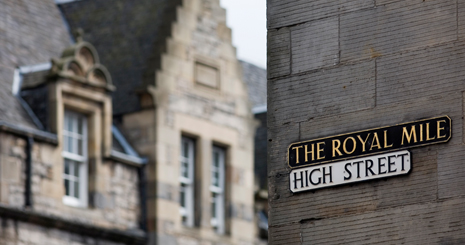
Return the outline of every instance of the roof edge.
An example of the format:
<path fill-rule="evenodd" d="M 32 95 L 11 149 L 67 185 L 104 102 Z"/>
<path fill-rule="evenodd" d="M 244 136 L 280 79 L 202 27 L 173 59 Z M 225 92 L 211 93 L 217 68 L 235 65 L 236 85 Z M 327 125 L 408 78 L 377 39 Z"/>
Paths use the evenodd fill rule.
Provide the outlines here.
<path fill-rule="evenodd" d="M 6 132 L 25 137 L 31 137 L 36 140 L 39 141 L 56 145 L 58 144 L 58 139 L 57 135 L 49 132 L 25 127 L 12 124 L 2 121 L 0 121 L 0 131 Z"/>
<path fill-rule="evenodd" d="M 129 155 L 115 150 L 111 150 L 111 152 L 109 158 L 110 159 L 127 164 L 137 167 L 140 167 L 147 163 L 147 159 L 146 158 L 142 158 Z"/>
<path fill-rule="evenodd" d="M 260 114 L 266 112 L 267 112 L 267 104 L 262 105 L 254 106 L 252 109 L 252 113 L 255 114 Z"/>

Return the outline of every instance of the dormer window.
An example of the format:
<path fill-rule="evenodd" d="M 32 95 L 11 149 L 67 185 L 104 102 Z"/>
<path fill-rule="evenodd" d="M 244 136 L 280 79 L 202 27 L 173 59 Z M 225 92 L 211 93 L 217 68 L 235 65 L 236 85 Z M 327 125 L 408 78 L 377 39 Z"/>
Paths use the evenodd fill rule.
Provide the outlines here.
<path fill-rule="evenodd" d="M 64 114 L 63 141 L 63 148 L 62 155 L 64 159 L 63 175 L 65 194 L 63 198 L 63 202 L 68 205 L 75 206 L 86 207 L 87 205 L 87 156 L 87 118 L 83 115 L 72 111 L 66 110 Z"/>

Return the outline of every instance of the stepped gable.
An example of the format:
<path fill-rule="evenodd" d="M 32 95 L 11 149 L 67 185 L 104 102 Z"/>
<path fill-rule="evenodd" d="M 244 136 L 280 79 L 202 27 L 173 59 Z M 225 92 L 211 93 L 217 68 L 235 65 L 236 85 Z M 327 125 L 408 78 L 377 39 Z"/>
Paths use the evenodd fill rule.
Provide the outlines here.
<path fill-rule="evenodd" d="M 145 88 L 149 84 L 154 85 L 155 72 L 160 66 L 160 56 L 166 49 L 166 38 L 171 35 L 171 25 L 176 19 L 176 7 L 181 4 L 181 0 L 140 0 L 136 1 L 130 0 L 93 0 L 91 1 L 78 1 L 61 4 L 59 6 L 72 31 L 81 27 L 84 31 L 84 38 L 94 45 L 100 55 L 101 62 L 105 64 L 112 76 L 114 85 L 119 89 L 113 95 L 113 114 L 118 115 L 133 112 L 140 110 L 139 99 L 137 93 Z"/>

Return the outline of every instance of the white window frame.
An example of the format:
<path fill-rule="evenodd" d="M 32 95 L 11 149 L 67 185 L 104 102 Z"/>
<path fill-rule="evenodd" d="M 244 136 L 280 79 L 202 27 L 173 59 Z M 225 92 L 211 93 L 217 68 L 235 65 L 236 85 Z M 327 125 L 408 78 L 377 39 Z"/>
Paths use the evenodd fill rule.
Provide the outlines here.
<path fill-rule="evenodd" d="M 64 204 L 76 207 L 88 207 L 88 141 L 87 118 L 85 115 L 76 112 L 65 110 L 64 114 L 63 127 L 62 131 L 63 135 L 63 148 L 62 152 L 63 162 L 63 184 L 65 189 L 66 187 L 64 183 L 66 179 L 70 180 L 71 187 L 70 188 L 71 196 L 66 195 L 66 188 L 62 200 Z M 79 174 L 77 178 L 73 174 L 75 169 L 70 168 L 71 175 L 65 174 L 65 168 L 66 160 L 72 161 L 78 165 Z M 77 179 L 79 187 L 79 192 L 78 197 L 74 197 L 74 184 L 72 179 Z M 67 151 L 67 141 L 70 137 L 73 142 L 73 147 L 72 152 Z M 78 120 L 82 119 L 82 135 L 78 134 Z M 65 130 L 66 124 L 70 120 L 72 120 L 72 131 Z M 79 142 L 78 139 L 81 139 L 82 154 L 78 154 L 78 146 Z"/>
<path fill-rule="evenodd" d="M 179 203 L 180 207 L 179 212 L 185 226 L 192 227 L 194 226 L 194 175 L 195 153 L 195 143 L 194 139 L 182 136 L 181 140 L 180 167 L 179 179 L 180 183 L 180 201 Z M 187 176 L 183 176 L 183 166 L 185 163 L 187 165 L 187 169 L 184 170 L 187 171 Z M 187 148 L 188 157 L 183 156 L 185 144 Z M 181 200 L 182 202 L 181 196 L 184 191 L 184 195 L 185 206 L 182 206 Z"/>
<path fill-rule="evenodd" d="M 211 176 L 210 186 L 211 198 L 211 225 L 215 230 L 219 234 L 225 234 L 225 207 L 224 203 L 225 197 L 225 163 L 226 151 L 224 148 L 213 146 L 212 153 Z M 214 185 L 215 173 L 218 172 L 218 185 Z M 218 168 L 214 164 L 215 158 L 215 154 L 218 154 Z"/>

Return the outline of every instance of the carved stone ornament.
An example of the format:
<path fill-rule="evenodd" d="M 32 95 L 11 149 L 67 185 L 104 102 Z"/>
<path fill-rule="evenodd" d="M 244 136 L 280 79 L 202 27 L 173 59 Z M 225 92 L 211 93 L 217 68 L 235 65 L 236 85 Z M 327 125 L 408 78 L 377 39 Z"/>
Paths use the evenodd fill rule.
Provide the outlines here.
<path fill-rule="evenodd" d="M 94 46 L 87 42 L 83 41 L 82 36 L 82 31 L 78 29 L 77 34 L 76 43 L 63 51 L 61 58 L 57 59 L 52 59 L 52 66 L 50 75 L 65 78 L 88 85 L 99 88 L 103 88 L 109 91 L 114 91 L 115 87 L 112 83 L 110 74 L 106 68 L 101 63 L 100 65 L 98 54 Z"/>

